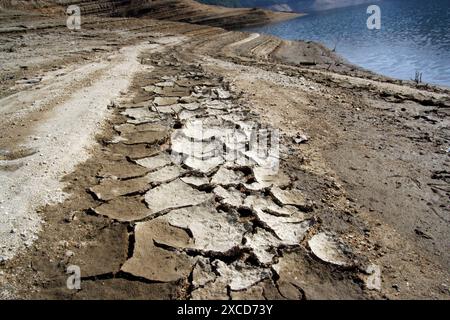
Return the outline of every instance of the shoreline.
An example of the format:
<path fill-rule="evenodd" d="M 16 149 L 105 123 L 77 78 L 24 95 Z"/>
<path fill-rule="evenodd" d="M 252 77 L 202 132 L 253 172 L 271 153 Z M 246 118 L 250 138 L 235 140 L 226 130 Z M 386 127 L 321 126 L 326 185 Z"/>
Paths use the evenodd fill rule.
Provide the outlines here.
<path fill-rule="evenodd" d="M 364 63 L 357 63 L 351 62 L 345 53 L 339 52 L 335 54 L 337 54 L 346 60 L 348 64 L 351 64 L 359 68 L 379 75 L 392 80 L 399 82 L 401 81 L 409 85 L 414 83 L 413 76 L 406 78 L 399 78 L 394 75 L 390 75 L 386 74 L 381 71 L 377 71 L 376 68 L 372 68 L 369 66 L 364 66 Z M 272 23 L 270 23 L 264 26 L 258 26 L 247 28 L 243 28 L 242 31 L 255 32 L 263 33 L 271 36 L 278 37 L 284 40 L 289 41 L 311 42 L 315 42 L 327 47 L 328 50 L 332 51 L 332 48 L 327 46 L 323 41 L 317 40 L 312 40 L 298 39 L 292 40 L 274 33 L 269 33 L 262 30 L 267 26 L 271 27 Z M 420 86 L 432 86 L 440 88 L 444 90 L 450 90 L 450 80 L 447 80 L 447 83 L 427 82 L 423 82 L 418 85 Z M 332 12 L 338 9 L 331 9 L 330 9 Z M 275 24 L 281 23 L 279 22 L 275 22 Z M 338 8 L 343 9 L 345 8 Z"/>

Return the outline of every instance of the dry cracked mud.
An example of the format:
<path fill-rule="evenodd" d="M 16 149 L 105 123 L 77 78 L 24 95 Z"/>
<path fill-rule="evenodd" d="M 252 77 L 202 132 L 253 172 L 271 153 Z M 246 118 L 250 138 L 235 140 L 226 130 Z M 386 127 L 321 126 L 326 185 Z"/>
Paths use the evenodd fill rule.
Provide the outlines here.
<path fill-rule="evenodd" d="M 43 203 L 37 210 L 43 226 L 22 237 L 37 237 L 0 266 L 0 297 L 71 299 L 341 299 L 448 298 L 448 207 L 448 155 L 440 149 L 448 143 L 448 91 L 437 88 L 418 88 L 378 76 L 344 63 L 330 53 L 321 54 L 314 66 L 299 62 L 285 47 L 301 48 L 308 59 L 322 49 L 318 45 L 295 42 L 289 46 L 274 37 L 250 35 L 216 28 L 153 20 L 108 20 L 98 37 L 109 42 L 107 28 L 130 28 L 118 46 L 138 46 L 130 86 L 100 106 L 107 115 L 86 157 L 64 175 L 64 196 L 56 203 Z M 30 147 L 10 148 L 24 143 L 16 133 L 27 136 L 33 131 L 25 124 L 23 130 L 14 126 L 6 131 L 1 141 L 2 177 L 18 170 L 42 151 Z M 68 290 L 66 269 L 72 265 L 81 267 L 81 290 Z M 2 85 L 2 96 L 29 92 Z M 408 214 L 408 202 L 431 209 Z M 379 174 L 395 180 L 394 186 L 381 182 Z M 108 48 L 108 55 L 95 58 L 107 62 L 116 49 Z M 421 182 L 424 171 L 430 173 L 431 180 Z M 416 165 L 420 167 L 419 176 L 412 176 Z M 93 28 L 82 35 L 89 39 L 90 32 L 99 32 Z M 422 153 L 424 160 L 407 152 Z M 1 252 L 12 252 L 5 244 Z M 394 135 L 403 139 L 395 145 Z M 329 61 L 333 61 L 335 70 L 330 70 Z"/>

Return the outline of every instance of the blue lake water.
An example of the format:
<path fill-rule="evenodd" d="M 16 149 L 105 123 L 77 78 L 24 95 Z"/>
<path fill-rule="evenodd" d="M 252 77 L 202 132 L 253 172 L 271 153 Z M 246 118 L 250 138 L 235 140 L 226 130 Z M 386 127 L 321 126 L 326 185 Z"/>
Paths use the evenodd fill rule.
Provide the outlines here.
<path fill-rule="evenodd" d="M 366 12 L 368 5 L 364 5 L 310 13 L 306 16 L 292 20 L 245 30 L 250 31 L 271 34 L 288 40 L 311 40 L 320 42 L 333 49 L 336 44 L 336 52 L 353 63 L 375 72 L 395 78 L 408 80 L 414 78 L 415 71 L 423 73 L 422 82 L 450 86 L 450 0 L 383 0 L 375 2 L 381 9 L 381 30 L 368 30 L 367 21 L 370 15 Z"/>

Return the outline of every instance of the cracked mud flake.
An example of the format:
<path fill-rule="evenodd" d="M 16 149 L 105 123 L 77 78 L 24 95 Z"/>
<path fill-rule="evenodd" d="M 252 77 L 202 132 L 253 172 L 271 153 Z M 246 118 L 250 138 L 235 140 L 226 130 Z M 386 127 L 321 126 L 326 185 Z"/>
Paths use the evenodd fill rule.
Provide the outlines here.
<path fill-rule="evenodd" d="M 298 299 L 301 290 L 304 294 L 304 298 L 309 300 L 320 299 L 360 299 L 363 295 L 361 286 L 354 280 L 350 274 L 339 272 L 311 258 L 302 250 L 298 249 L 291 252 L 285 252 L 282 257 L 278 257 L 278 263 L 272 266 L 272 268 L 278 276 L 277 284 L 283 296 L 288 299 Z"/>
<path fill-rule="evenodd" d="M 184 253 L 180 252 L 166 250 L 155 246 L 154 241 L 155 234 L 164 237 L 171 235 L 164 235 L 167 229 L 158 229 L 158 222 L 148 221 L 149 222 L 137 223 L 135 229 L 135 237 L 136 241 L 132 257 L 126 261 L 121 270 L 137 277 L 141 277 L 153 281 L 170 282 L 179 280 L 188 277 L 195 262 L 195 260 Z M 186 233 L 184 239 L 180 229 L 174 231 L 177 237 L 170 237 L 171 241 L 183 242 L 185 239 L 187 242 L 189 238 Z"/>
<path fill-rule="evenodd" d="M 155 86 L 160 87 L 173 87 L 175 85 L 174 81 L 167 81 L 163 82 L 159 82 L 155 84 Z"/>
<path fill-rule="evenodd" d="M 192 207 L 186 208 L 171 211 L 163 217 L 168 221 L 170 225 L 190 231 L 193 237 L 194 242 L 184 247 L 185 248 L 194 249 L 207 252 L 212 252 L 225 253 L 240 245 L 242 241 L 242 237 L 245 231 L 244 226 L 236 221 L 238 217 L 227 213 L 219 212 L 213 207 L 201 206 L 196 206 Z"/>
<path fill-rule="evenodd" d="M 115 162 L 111 162 L 107 164 L 103 165 L 98 174 L 99 176 L 104 178 L 109 177 L 115 177 L 119 179 L 126 179 L 131 178 L 140 177 L 144 175 L 150 171 L 146 168 L 126 161 L 117 161 Z"/>
<path fill-rule="evenodd" d="M 229 112 L 228 110 L 213 109 L 209 108 L 206 110 L 206 114 L 209 116 L 216 116 L 225 114 Z"/>
<path fill-rule="evenodd" d="M 111 200 L 119 196 L 127 195 L 140 192 L 145 192 L 149 187 L 148 179 L 145 177 L 127 180 L 105 179 L 100 182 L 100 184 L 94 187 L 90 188 L 90 191 L 95 194 L 98 199 L 106 201 Z"/>
<path fill-rule="evenodd" d="M 97 214 L 105 216 L 120 221 L 134 221 L 143 219 L 152 214 L 151 210 L 147 208 L 144 202 L 142 197 L 118 197 L 99 206 L 94 209 Z"/>
<path fill-rule="evenodd" d="M 236 186 L 244 182 L 244 175 L 241 171 L 237 171 L 221 167 L 214 175 L 211 180 L 211 183 L 215 185 L 221 185 L 223 186 L 232 185 Z"/>
<path fill-rule="evenodd" d="M 141 121 L 152 120 L 159 119 L 157 113 L 153 112 L 147 107 L 142 107 L 140 108 L 129 108 L 124 110 L 126 111 L 121 112 L 121 114 L 133 119 Z"/>
<path fill-rule="evenodd" d="M 188 176 L 186 177 L 182 177 L 181 180 L 186 183 L 193 186 L 198 187 L 200 187 L 209 184 L 209 179 L 206 177 Z"/>
<path fill-rule="evenodd" d="M 253 170 L 256 181 L 265 187 L 276 186 L 281 187 L 285 187 L 290 184 L 290 180 L 288 176 L 280 170 L 273 170 L 269 168 L 255 167 Z"/>
<path fill-rule="evenodd" d="M 148 123 L 137 125 L 130 124 L 128 123 L 118 125 L 114 126 L 114 129 L 121 134 L 127 134 L 144 131 L 151 131 L 164 132 L 168 130 L 164 127 L 160 125 L 151 123 Z"/>
<path fill-rule="evenodd" d="M 111 139 L 104 141 L 108 144 L 115 144 L 120 143 L 126 141 L 126 139 L 124 137 L 120 136 L 114 136 Z"/>
<path fill-rule="evenodd" d="M 149 182 L 152 183 L 163 183 L 171 181 L 177 178 L 181 175 L 184 174 L 185 170 L 175 165 L 170 165 L 172 166 L 167 166 L 160 169 L 154 172 L 149 173 L 146 177 L 147 177 Z"/>
<path fill-rule="evenodd" d="M 148 191 L 145 195 L 145 200 L 148 206 L 155 214 L 163 211 L 176 209 L 178 208 L 197 205 L 212 200 L 213 196 L 212 194 L 205 193 L 193 188 L 187 184 L 178 179 L 166 184 L 164 184 Z"/>
<path fill-rule="evenodd" d="M 194 156 L 199 158 L 214 157 L 221 149 L 221 145 L 216 141 L 202 142 L 204 141 L 193 141 L 182 133 L 183 129 L 172 134 L 171 145 L 173 151 L 179 154 L 184 154 L 190 156 Z"/>
<path fill-rule="evenodd" d="M 230 92 L 225 90 L 221 88 L 213 88 L 212 91 L 212 93 L 220 99 L 227 99 L 231 98 L 231 96 Z"/>
<path fill-rule="evenodd" d="M 269 200 L 255 196 L 250 196 L 245 199 L 244 206 L 253 209 L 259 221 L 260 221 L 268 228 L 270 228 L 285 245 L 297 245 L 301 242 L 309 228 L 314 224 L 314 220 L 304 220 L 303 215 L 296 215 L 288 217 L 276 216 L 265 212 L 266 208 L 272 205 Z"/>
<path fill-rule="evenodd" d="M 157 93 L 155 91 L 155 89 L 159 88 L 153 85 L 148 85 L 150 86 L 142 87 L 142 89 L 146 92 L 153 93 Z"/>
<path fill-rule="evenodd" d="M 258 166 L 267 168 L 271 168 L 276 167 L 280 160 L 279 159 L 277 155 L 271 154 L 262 154 L 262 155 L 257 151 L 252 150 L 244 152 L 245 156 L 257 164 Z"/>
<path fill-rule="evenodd" d="M 158 106 L 153 107 L 154 110 L 158 112 L 156 113 L 163 114 L 167 114 L 180 113 L 183 109 L 183 105 L 179 104 L 170 104 L 172 105 Z"/>
<path fill-rule="evenodd" d="M 165 116 L 156 112 L 153 118 L 132 119 L 127 120 L 127 123 L 136 125 L 150 123 L 154 123 L 162 121 L 168 119 Z"/>
<path fill-rule="evenodd" d="M 200 108 L 200 104 L 196 102 L 192 102 L 190 103 L 186 103 L 182 104 L 182 107 L 187 110 L 190 111 L 194 111 L 199 109 Z"/>
<path fill-rule="evenodd" d="M 300 222 L 305 220 L 305 214 L 297 208 L 293 206 L 279 206 L 269 198 L 260 197 L 255 195 L 250 195 L 252 196 L 247 197 L 243 207 L 245 207 L 256 210 L 259 210 L 277 217 L 290 217 L 290 219 L 279 220 L 281 221 L 293 223 Z"/>
<path fill-rule="evenodd" d="M 266 187 L 266 186 L 257 182 L 252 182 L 254 183 L 244 184 L 244 186 L 245 188 L 250 191 L 262 191 L 267 188 Z"/>
<path fill-rule="evenodd" d="M 177 97 L 156 97 L 155 99 L 154 97 L 153 103 L 157 106 L 165 106 L 174 105 L 178 102 L 179 98 Z"/>
<path fill-rule="evenodd" d="M 323 232 L 315 235 L 307 242 L 313 254 L 321 260 L 325 262 L 341 266 L 347 267 L 352 265 L 352 261 L 345 254 L 343 249 L 343 245 L 336 239 L 332 236 Z"/>
<path fill-rule="evenodd" d="M 271 230 L 272 229 L 275 233 L 285 245 L 298 245 L 303 239 L 306 233 L 314 223 L 312 220 L 307 220 L 300 222 L 292 222 L 288 220 L 289 218 L 278 217 L 259 211 L 257 213 L 258 219 L 268 226 Z"/>
<path fill-rule="evenodd" d="M 182 87 L 176 86 L 178 87 L 156 87 L 151 91 L 154 93 L 162 96 L 169 97 L 181 97 L 185 96 L 190 95 L 190 91 L 189 88 Z"/>
<path fill-rule="evenodd" d="M 271 193 L 276 200 L 283 205 L 291 205 L 306 209 L 311 207 L 311 205 L 307 200 L 304 195 L 301 191 L 296 189 L 288 190 L 283 190 L 278 187 L 275 186 L 271 188 Z"/>
<path fill-rule="evenodd" d="M 219 198 L 221 203 L 232 207 L 237 208 L 241 207 L 244 201 L 244 195 L 240 192 L 234 188 L 230 188 L 227 190 L 220 186 L 217 186 L 213 191 L 214 194 Z"/>
<path fill-rule="evenodd" d="M 178 116 L 180 120 L 189 120 L 187 119 L 195 118 L 204 114 L 203 113 L 201 110 L 193 110 L 195 111 L 187 110 L 182 110 L 179 114 Z"/>
<path fill-rule="evenodd" d="M 198 98 L 195 96 L 191 94 L 191 95 L 186 96 L 182 96 L 179 101 L 180 102 L 185 104 L 189 103 L 193 103 L 198 101 Z"/>
<path fill-rule="evenodd" d="M 303 294 L 300 288 L 293 283 L 292 282 L 288 282 L 281 280 L 280 279 L 277 283 L 278 285 L 278 289 L 281 295 L 287 299 L 292 300 L 300 300 L 303 298 Z"/>
<path fill-rule="evenodd" d="M 126 140 L 122 142 L 127 145 L 140 144 L 159 144 L 165 141 L 169 138 L 169 136 L 168 132 L 164 131 L 138 131 L 140 132 L 136 132 L 125 134 L 124 133 L 121 137 Z"/>
<path fill-rule="evenodd" d="M 106 228 L 101 229 L 91 238 L 87 241 L 83 241 L 80 249 L 75 249 L 75 255 L 71 258 L 70 263 L 80 267 L 83 277 L 87 277 L 118 272 L 120 267 L 127 258 L 128 248 L 128 234 L 126 226 L 121 224 L 115 223 Z"/>
<path fill-rule="evenodd" d="M 253 266 L 246 265 L 241 262 L 235 262 L 229 266 L 222 261 L 216 259 L 212 264 L 216 271 L 217 275 L 211 272 L 206 268 L 197 273 L 196 282 L 199 283 L 205 283 L 203 286 L 196 289 L 192 292 L 191 297 L 194 300 L 209 299 L 229 299 L 227 292 L 229 287 L 231 290 L 231 296 L 235 292 L 237 297 L 239 295 L 238 291 L 247 291 L 252 292 L 254 296 L 253 298 L 262 298 L 262 294 L 258 296 L 261 292 L 261 290 L 251 287 L 258 286 L 260 282 L 270 278 L 272 275 L 270 269 L 260 268 Z M 202 275 L 206 279 L 201 279 Z"/>
<path fill-rule="evenodd" d="M 275 258 L 276 250 L 273 248 L 276 248 L 282 244 L 280 240 L 267 230 L 260 228 L 256 228 L 255 233 L 250 233 L 245 235 L 245 247 L 250 248 L 255 255 L 258 260 L 261 264 L 268 264 L 272 263 L 274 256 Z"/>
<path fill-rule="evenodd" d="M 221 157 L 217 157 L 205 159 L 206 160 L 199 159 L 195 157 L 188 157 L 182 162 L 191 169 L 198 172 L 205 174 L 209 174 L 213 172 L 218 166 L 224 163 L 224 159 Z"/>
<path fill-rule="evenodd" d="M 231 290 L 236 291 L 242 290 L 246 289 L 263 280 L 271 277 L 272 273 L 270 269 L 264 268 L 258 268 L 254 266 L 244 264 L 243 262 L 239 261 L 229 265 L 220 260 L 215 260 L 213 263 L 216 267 L 217 272 L 220 274 L 219 280 L 221 277 L 229 286 Z"/>
<path fill-rule="evenodd" d="M 197 120 L 199 119 L 190 120 L 186 121 L 185 126 L 180 132 L 188 138 L 193 139 L 199 141 L 210 141 L 213 137 L 217 138 L 223 135 L 223 128 L 215 129 L 217 128 L 211 128 L 205 125 L 205 121 Z"/>
<path fill-rule="evenodd" d="M 184 248 L 188 247 L 193 246 L 194 241 L 185 229 L 170 225 L 170 224 L 165 217 L 161 217 L 145 222 L 141 223 L 141 229 L 142 234 L 147 234 L 152 237 L 153 241 L 156 245 L 163 245 L 174 248 Z"/>
<path fill-rule="evenodd" d="M 163 152 L 154 156 L 141 159 L 134 161 L 138 164 L 151 170 L 155 170 L 163 167 L 172 163 L 172 161 L 171 156 L 167 153 Z"/>
<path fill-rule="evenodd" d="M 213 109 L 222 110 L 226 110 L 230 108 L 231 108 L 231 104 L 227 102 L 216 100 L 207 100 L 209 101 L 202 102 L 202 106 Z"/>
<path fill-rule="evenodd" d="M 216 275 L 213 270 L 210 259 L 199 256 L 196 264 L 193 270 L 192 275 L 192 286 L 195 288 L 202 287 L 206 285 L 208 283 L 212 282 L 216 279 Z"/>

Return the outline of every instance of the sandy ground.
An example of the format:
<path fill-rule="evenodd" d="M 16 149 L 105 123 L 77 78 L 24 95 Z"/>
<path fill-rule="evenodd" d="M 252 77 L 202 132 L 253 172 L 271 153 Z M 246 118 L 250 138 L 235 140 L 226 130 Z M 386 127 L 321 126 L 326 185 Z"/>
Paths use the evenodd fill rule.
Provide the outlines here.
<path fill-rule="evenodd" d="M 155 51 L 159 46 L 148 44 L 122 48 L 119 53 L 107 58 L 107 63 L 95 63 L 70 71 L 56 83 L 53 79 L 47 79 L 53 85 L 45 86 L 45 79 L 42 88 L 33 91 L 31 98 L 26 90 L 0 101 L 7 113 L 21 108 L 17 106 L 26 105 L 32 101 L 39 101 L 39 105 L 32 107 L 48 109 L 50 101 L 67 93 L 68 88 L 72 87 L 75 81 L 88 81 L 89 85 L 69 94 L 67 100 L 61 99 L 53 105 L 45 120 L 35 125 L 30 140 L 21 145 L 19 150 L 8 150 L 9 153 L 19 153 L 24 152 L 30 154 L 25 158 L 0 162 L 0 166 L 20 167 L 20 170 L 2 171 L 2 185 L 0 190 L 3 214 L 0 221 L 2 250 L 1 255 L 2 259 L 10 259 L 23 245 L 29 246 L 36 238 L 40 222 L 35 210 L 44 203 L 60 202 L 65 198 L 59 179 L 73 170 L 75 165 L 88 158 L 88 150 L 94 142 L 93 136 L 101 128 L 101 124 L 108 114 L 107 105 L 128 88 L 133 74 L 139 70 L 138 56 L 142 50 L 153 48 Z M 98 78 L 91 79 L 93 73 L 99 73 Z M 81 79 L 73 79 L 72 74 Z M 29 110 L 19 110 L 25 113 Z"/>
<path fill-rule="evenodd" d="M 123 299 L 367 299 L 449 299 L 448 127 L 449 91 L 444 89 L 388 79 L 354 67 L 317 44 L 284 41 L 269 36 L 227 31 L 217 28 L 143 19 L 88 19 L 81 33 L 69 33 L 60 22 L 51 20 L 55 27 L 27 32 L 1 32 L 2 75 L 0 109 L 3 132 L 0 138 L 1 160 L 0 297 L 64 299 L 104 298 Z M 279 170 L 276 175 L 266 174 L 264 161 L 242 149 L 250 163 L 235 163 L 228 159 L 200 159 L 186 151 L 185 136 L 196 142 L 189 151 L 212 147 L 191 127 L 193 119 L 202 119 L 209 132 L 232 130 L 234 140 L 248 134 L 252 124 L 280 133 Z M 79 265 L 82 272 L 82 290 L 69 290 L 66 286 L 67 266 Z M 34 65 L 24 66 L 24 58 L 32 52 L 41 58 Z M 51 43 L 57 39 L 68 44 L 64 49 Z M 172 159 L 173 152 L 187 157 Z M 173 137 L 181 129 L 180 141 Z"/>

